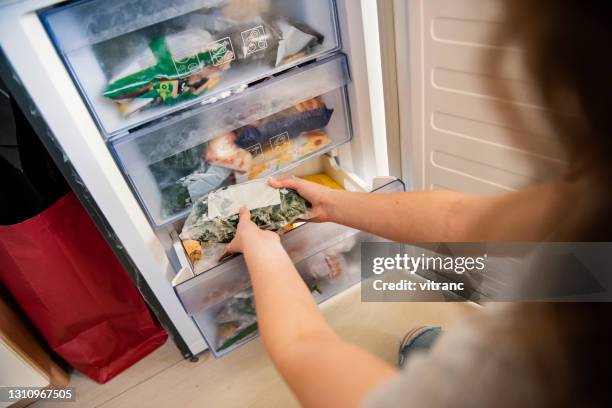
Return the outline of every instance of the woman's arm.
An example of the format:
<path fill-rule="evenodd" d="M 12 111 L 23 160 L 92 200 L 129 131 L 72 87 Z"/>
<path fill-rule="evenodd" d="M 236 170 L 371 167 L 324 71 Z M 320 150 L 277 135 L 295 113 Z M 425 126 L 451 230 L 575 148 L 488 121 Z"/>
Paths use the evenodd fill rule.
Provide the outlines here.
<path fill-rule="evenodd" d="M 232 252 L 243 252 L 249 271 L 253 287 L 259 328 L 265 348 L 280 373 L 303 405 L 315 407 L 357 407 L 368 392 L 395 374 L 397 370 L 385 362 L 357 347 L 338 338 L 326 322 L 307 288 L 281 244 L 277 234 L 261 230 L 251 221 L 248 210 L 242 209 L 237 235 L 227 249 Z"/>
<path fill-rule="evenodd" d="M 474 196 L 457 192 L 438 190 L 403 193 L 383 193 L 377 194 L 349 192 L 330 189 L 298 178 L 283 180 L 269 180 L 272 187 L 293 189 L 312 203 L 315 221 L 331 221 L 365 231 L 398 242 L 484 242 L 507 241 L 532 241 L 543 240 L 553 232 L 567 212 L 567 206 L 572 205 L 563 197 L 580 196 L 568 191 L 576 188 L 567 183 L 561 182 L 533 187 L 521 191 L 490 196 Z"/>

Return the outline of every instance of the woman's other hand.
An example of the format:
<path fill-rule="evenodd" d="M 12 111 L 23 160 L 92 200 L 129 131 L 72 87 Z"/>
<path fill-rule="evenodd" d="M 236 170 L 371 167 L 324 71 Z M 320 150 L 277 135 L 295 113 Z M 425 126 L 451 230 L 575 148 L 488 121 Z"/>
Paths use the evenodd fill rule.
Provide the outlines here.
<path fill-rule="evenodd" d="M 319 222 L 327 222 L 332 221 L 332 205 L 334 202 L 334 194 L 336 191 L 328 187 L 295 177 L 279 180 L 271 177 L 269 180 L 269 185 L 274 188 L 283 188 L 295 190 L 301 196 L 311 203 L 312 207 L 310 211 L 311 217 L 308 221 Z"/>
<path fill-rule="evenodd" d="M 226 246 L 226 252 L 237 253 L 243 253 L 249 248 L 257 247 L 262 248 L 268 245 L 279 243 L 280 239 L 279 235 L 271 231 L 265 231 L 260 229 L 250 218 L 250 211 L 246 208 L 242 208 L 240 211 L 240 217 L 235 238 Z"/>

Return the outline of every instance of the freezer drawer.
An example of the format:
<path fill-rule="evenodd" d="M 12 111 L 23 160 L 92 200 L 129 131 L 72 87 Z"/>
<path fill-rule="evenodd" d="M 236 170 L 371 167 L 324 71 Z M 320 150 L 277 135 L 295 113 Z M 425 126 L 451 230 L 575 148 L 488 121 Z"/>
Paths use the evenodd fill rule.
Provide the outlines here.
<path fill-rule="evenodd" d="M 242 256 L 238 256 L 225 263 L 179 285 L 175 289 L 188 314 L 193 318 L 208 343 L 213 354 L 218 357 L 231 351 L 256 336 L 256 321 L 250 309 L 251 304 L 248 273 Z M 283 243 L 296 267 L 319 303 L 328 299 L 360 281 L 360 242 L 380 240 L 376 237 L 341 225 L 329 223 L 319 224 L 307 223 L 281 237 Z M 376 190 L 376 192 L 404 191 L 404 184 L 396 180 Z"/>
<path fill-rule="evenodd" d="M 317 303 L 321 303 L 336 295 L 360 281 L 360 250 L 359 241 L 369 239 L 368 234 L 355 232 L 341 241 L 331 245 L 324 250 L 295 264 L 297 269 L 311 291 Z M 199 312 L 192 316 L 209 345 L 211 351 L 216 358 L 228 353 L 257 336 L 257 326 L 252 299 L 252 292 L 250 288 L 237 293 L 223 301 Z"/>
<path fill-rule="evenodd" d="M 200 261 L 192 262 L 179 236 L 184 224 L 182 220 L 167 227 L 172 243 L 170 257 L 177 260 L 177 273 L 173 280 L 173 286 L 177 287 L 201 274 L 215 270 L 221 264 L 216 260 L 223 254 L 215 254 L 207 253 Z M 286 234 L 282 236 L 283 244 L 291 257 L 296 262 L 305 258 L 320 250 L 325 245 L 338 237 L 337 225 L 331 224 L 309 224 L 301 223 L 300 227 L 304 234 Z M 280 175 L 282 177 L 292 176 L 301 177 L 312 175 L 325 175 L 335 182 L 340 188 L 349 191 L 368 192 L 369 188 L 359 177 L 338 165 L 333 157 L 324 155 L 308 161 Z M 197 291 L 192 294 L 187 294 L 191 285 L 183 285 L 180 290 L 184 294 L 186 299 L 194 295 L 195 302 L 188 301 L 190 310 L 199 310 L 209 305 L 205 295 Z M 240 269 L 244 266 L 225 259 L 228 264 L 225 269 L 232 269 L 232 272 L 216 272 L 209 275 L 211 277 L 223 275 L 223 280 L 229 275 L 237 276 L 241 273 Z M 216 292 L 221 291 L 224 284 L 212 285 L 211 290 Z M 307 229 L 316 228 L 316 234 L 309 234 Z M 389 184 L 388 180 L 376 186 Z M 215 297 L 214 302 L 220 301 L 219 297 Z"/>
<path fill-rule="evenodd" d="M 250 281 L 244 260 L 242 256 L 237 256 L 205 272 L 177 286 L 176 290 L 188 314 L 193 315 L 204 309 L 211 307 L 226 300 L 250 287 Z M 299 263 L 319 253 L 323 252 L 335 243 L 341 242 L 356 234 L 358 231 L 332 223 L 318 224 L 307 223 L 286 234 L 282 238 L 283 245 L 294 263 Z"/>
<path fill-rule="evenodd" d="M 202 106 L 109 142 L 118 161 L 153 225 L 160 227 L 186 217 L 194 200 L 221 186 L 273 174 L 321 154 L 350 140 L 351 136 L 350 115 L 345 86 L 349 80 L 346 57 L 340 54 L 309 65 L 295 68 L 289 72 L 263 82 L 239 94 L 212 105 Z"/>
<path fill-rule="evenodd" d="M 103 133 L 110 136 L 196 103 L 223 98 L 253 82 L 291 67 L 333 52 L 340 48 L 340 44 L 334 0 L 278 0 L 245 2 L 234 0 L 175 0 L 171 2 L 158 0 L 83 0 L 41 11 L 40 17 Z"/>

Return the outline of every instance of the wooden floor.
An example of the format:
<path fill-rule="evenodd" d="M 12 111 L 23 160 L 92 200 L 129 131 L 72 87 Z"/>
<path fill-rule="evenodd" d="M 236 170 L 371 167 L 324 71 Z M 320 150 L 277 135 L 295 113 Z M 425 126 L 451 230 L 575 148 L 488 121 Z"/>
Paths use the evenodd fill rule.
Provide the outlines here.
<path fill-rule="evenodd" d="M 196 363 L 183 360 L 177 348 L 169 341 L 149 356 L 105 385 L 99 385 L 78 373 L 74 373 L 70 384 L 76 388 L 76 402 L 64 404 L 37 402 L 34 407 L 48 406 L 73 408 L 80 407 L 170 407 L 174 408 L 205 407 L 290 407 L 298 405 L 291 393 L 268 360 L 260 340 L 256 339 L 226 357 L 216 360 L 207 352 L 202 354 Z M 329 322 L 342 337 L 395 364 L 399 341 L 407 330 L 417 325 L 430 324 L 447 327 L 475 310 L 474 305 L 461 303 L 364 303 L 360 301 L 359 285 L 325 304 L 324 311 Z"/>

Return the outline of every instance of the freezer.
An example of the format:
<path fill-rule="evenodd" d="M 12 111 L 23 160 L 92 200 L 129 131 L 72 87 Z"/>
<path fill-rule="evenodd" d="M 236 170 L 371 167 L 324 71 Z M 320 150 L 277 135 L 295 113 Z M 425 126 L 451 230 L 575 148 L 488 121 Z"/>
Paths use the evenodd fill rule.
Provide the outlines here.
<path fill-rule="evenodd" d="M 187 358 L 210 348 L 217 355 L 226 354 L 255 334 L 253 320 L 230 320 L 224 311 L 237 304 L 249 307 L 249 282 L 240 256 L 215 265 L 193 264 L 178 237 L 192 200 L 217 185 L 226 185 L 281 172 L 301 176 L 327 176 L 345 190 L 370 191 L 400 175 L 410 189 L 442 189 L 484 194 L 511 191 L 551 178 L 564 168 L 565 158 L 556 147 L 555 133 L 541 117 L 547 108 L 528 87 L 529 78 L 517 52 L 509 52 L 492 33 L 500 23 L 501 1 L 487 1 L 485 8 L 476 0 L 432 1 L 316 0 L 82 0 L 11 0 L 0 2 L 0 74 L 41 138 L 154 311 Z M 326 251 L 361 237 L 324 225 L 305 224 L 284 236 L 284 244 L 305 277 L 314 264 L 329 268 Z M 314 293 L 320 300 L 352 283 L 351 277 L 330 291 L 322 283 Z M 533 127 L 528 133 L 509 112 L 510 105 Z M 482 61 L 498 61 L 501 71 L 488 73 Z M 329 265 L 352 265 L 350 249 L 343 260 Z M 305 128 L 299 114 L 311 115 Z"/>
<path fill-rule="evenodd" d="M 279 1 L 194 0 L 150 1 L 86 0 L 80 1 L 28 0 L 0 5 L 0 40 L 7 63 L 2 65 L 2 76 L 26 105 L 39 133 L 78 191 L 111 245 L 130 271 L 137 285 L 186 358 L 210 348 L 216 357 L 226 354 L 256 336 L 254 316 L 235 318 L 231 310 L 250 307 L 250 281 L 241 255 L 205 263 L 192 260 L 178 237 L 194 201 L 219 188 L 273 175 L 307 176 L 333 183 L 335 187 L 353 191 L 369 191 L 386 184 L 388 189 L 403 190 L 403 185 L 387 174 L 382 85 L 364 33 L 368 28 L 361 3 L 344 0 Z M 373 238 L 338 225 L 305 223 L 283 235 L 283 243 L 319 303 L 336 296 L 359 281 L 359 241 Z"/>

